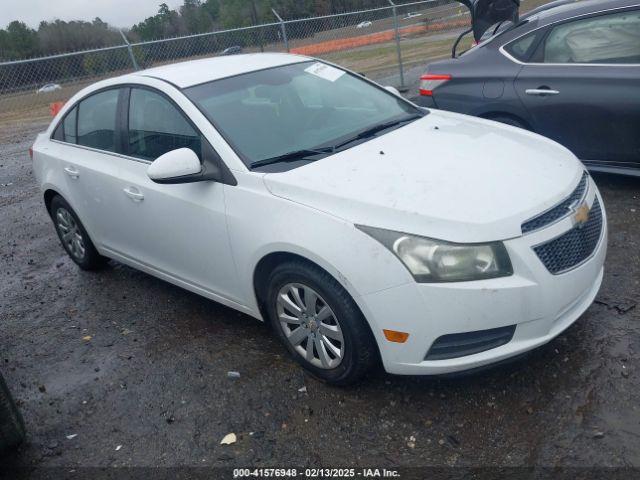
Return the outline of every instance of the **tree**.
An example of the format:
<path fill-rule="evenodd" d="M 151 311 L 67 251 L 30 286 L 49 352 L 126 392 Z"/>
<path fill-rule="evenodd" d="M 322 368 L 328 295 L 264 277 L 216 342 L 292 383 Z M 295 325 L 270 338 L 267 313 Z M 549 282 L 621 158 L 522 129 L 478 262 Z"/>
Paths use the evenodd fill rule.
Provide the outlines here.
<path fill-rule="evenodd" d="M 387 0 L 183 0 L 184 4 L 174 11 L 165 3 L 159 4 L 157 13 L 134 25 L 130 31 L 133 40 L 150 40 L 194 34 L 274 22 L 273 8 L 284 18 L 301 18 L 387 5 Z M 10 60 L 70 51 L 95 48 L 123 43 L 119 33 L 98 17 L 91 22 L 81 21 L 42 21 L 37 31 L 18 21 L 11 22 L 5 30 L 0 29 L 0 59 Z M 274 35 L 267 29 L 261 29 L 251 35 L 239 35 L 237 40 L 230 37 L 226 39 L 235 42 L 246 41 L 256 45 L 271 41 L 269 35 Z M 95 61 L 91 59 L 90 64 L 94 65 Z"/>
<path fill-rule="evenodd" d="M 39 42 L 39 48 L 40 54 L 48 54 L 97 48 L 114 45 L 123 43 L 118 32 L 110 28 L 107 23 L 96 17 L 93 22 L 77 21 L 68 22 L 60 20 L 56 20 L 53 22 L 41 22 L 37 34 Z"/>
<path fill-rule="evenodd" d="M 184 5 L 180 7 L 179 12 L 186 30 L 190 34 L 203 33 L 212 30 L 212 19 L 209 14 L 204 8 L 200 0 L 185 0 Z"/>
<path fill-rule="evenodd" d="M 208 14 L 214 24 L 218 22 L 220 13 L 220 0 L 206 0 L 202 5 L 202 9 Z"/>
<path fill-rule="evenodd" d="M 14 21 L 9 24 L 7 28 L 0 36 L 0 57 L 8 59 L 21 59 L 35 56 L 38 52 L 38 37 L 36 31 L 28 27 L 24 22 Z"/>
<path fill-rule="evenodd" d="M 166 3 L 161 3 L 157 14 L 147 18 L 143 21 L 133 26 L 131 30 L 142 40 L 149 40 L 179 36 L 179 35 L 189 33 L 183 25 L 183 20 L 178 12 L 174 10 L 170 10 Z"/>

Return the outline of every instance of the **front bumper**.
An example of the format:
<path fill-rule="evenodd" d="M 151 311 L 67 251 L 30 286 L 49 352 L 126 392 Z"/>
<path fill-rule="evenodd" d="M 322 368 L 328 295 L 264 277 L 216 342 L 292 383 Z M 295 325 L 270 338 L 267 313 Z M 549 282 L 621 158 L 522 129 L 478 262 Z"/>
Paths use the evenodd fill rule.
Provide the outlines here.
<path fill-rule="evenodd" d="M 480 367 L 518 355 L 547 343 L 571 325 L 584 313 L 594 300 L 602 283 L 607 246 L 607 228 L 606 213 L 603 206 L 603 225 L 598 245 L 590 258 L 579 266 L 559 275 L 551 275 L 531 248 L 561 235 L 574 227 L 570 217 L 539 231 L 504 242 L 514 266 L 514 276 L 482 281 L 439 284 L 423 284 L 411 283 L 361 297 L 358 302 L 370 322 L 378 343 L 384 367 L 389 373 L 411 375 L 433 375 L 457 372 Z M 427 361 L 425 357 L 434 341 L 444 335 L 506 327 L 516 325 L 514 336 L 509 343 L 483 352 L 456 358 Z M 389 342 L 383 337 L 382 328 L 410 333 L 409 339 L 403 344 Z M 591 205 L 598 194 L 593 182 L 587 201 Z"/>

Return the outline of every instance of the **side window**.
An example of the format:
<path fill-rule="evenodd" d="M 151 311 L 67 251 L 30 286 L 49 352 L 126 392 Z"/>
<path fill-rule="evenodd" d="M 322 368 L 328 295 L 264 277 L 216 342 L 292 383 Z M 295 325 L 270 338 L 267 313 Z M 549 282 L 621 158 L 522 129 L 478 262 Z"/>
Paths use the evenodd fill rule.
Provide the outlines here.
<path fill-rule="evenodd" d="M 116 115 L 119 92 L 119 88 L 98 93 L 91 96 L 80 102 L 78 107 L 77 124 L 77 144 L 102 150 L 111 151 L 116 151 L 115 133 L 116 127 Z"/>
<path fill-rule="evenodd" d="M 183 115 L 171 102 L 161 95 L 147 89 L 133 88 L 131 92 L 129 113 L 128 154 L 137 157 L 148 160 L 154 160 L 165 153 L 175 149 L 184 148 L 190 148 L 201 158 L 201 142 L 200 135 L 187 121 Z"/>
<path fill-rule="evenodd" d="M 57 126 L 52 136 L 54 140 L 62 141 L 68 143 L 77 144 L 77 132 L 76 128 L 77 122 L 77 107 L 75 107 L 67 113 L 62 121 Z"/>
<path fill-rule="evenodd" d="M 77 107 L 74 107 L 66 116 L 62 124 L 63 126 L 63 131 L 62 140 L 65 142 L 75 144 L 77 143 Z"/>
<path fill-rule="evenodd" d="M 640 63 L 640 10 L 605 15 L 579 20 L 559 25 L 553 29 L 545 41 L 543 59 L 544 63 L 596 63 L 621 64 Z"/>
<path fill-rule="evenodd" d="M 527 61 L 529 56 L 529 52 L 537 36 L 535 32 L 527 35 L 507 45 L 505 48 L 512 56 L 518 60 L 523 62 Z"/>

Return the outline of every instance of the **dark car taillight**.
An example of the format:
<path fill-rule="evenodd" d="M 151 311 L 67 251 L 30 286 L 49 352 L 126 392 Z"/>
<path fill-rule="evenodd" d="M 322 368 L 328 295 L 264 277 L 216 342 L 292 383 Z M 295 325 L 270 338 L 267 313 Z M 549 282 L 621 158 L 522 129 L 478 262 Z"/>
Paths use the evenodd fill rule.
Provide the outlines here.
<path fill-rule="evenodd" d="M 432 96 L 435 89 L 448 81 L 452 79 L 451 75 L 443 74 L 424 74 L 420 79 L 420 84 L 419 91 L 420 95 L 425 96 Z"/>

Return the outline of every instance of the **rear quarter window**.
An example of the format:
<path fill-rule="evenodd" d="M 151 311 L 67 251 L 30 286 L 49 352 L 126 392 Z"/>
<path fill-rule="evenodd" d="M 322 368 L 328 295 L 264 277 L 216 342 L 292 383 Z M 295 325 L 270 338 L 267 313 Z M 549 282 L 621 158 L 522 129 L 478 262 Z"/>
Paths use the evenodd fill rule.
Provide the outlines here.
<path fill-rule="evenodd" d="M 63 141 L 74 144 L 77 142 L 77 107 L 75 107 L 67 114 L 62 124 L 63 126 Z"/>
<path fill-rule="evenodd" d="M 77 140 L 77 107 L 75 107 L 69 111 L 58 124 L 51 138 L 60 141 L 73 144 L 76 144 Z"/>
<path fill-rule="evenodd" d="M 535 32 L 529 34 L 524 36 L 505 46 L 505 50 L 511 55 L 515 58 L 520 61 L 525 62 L 529 59 L 532 48 L 533 48 L 534 42 L 537 36 Z"/>

